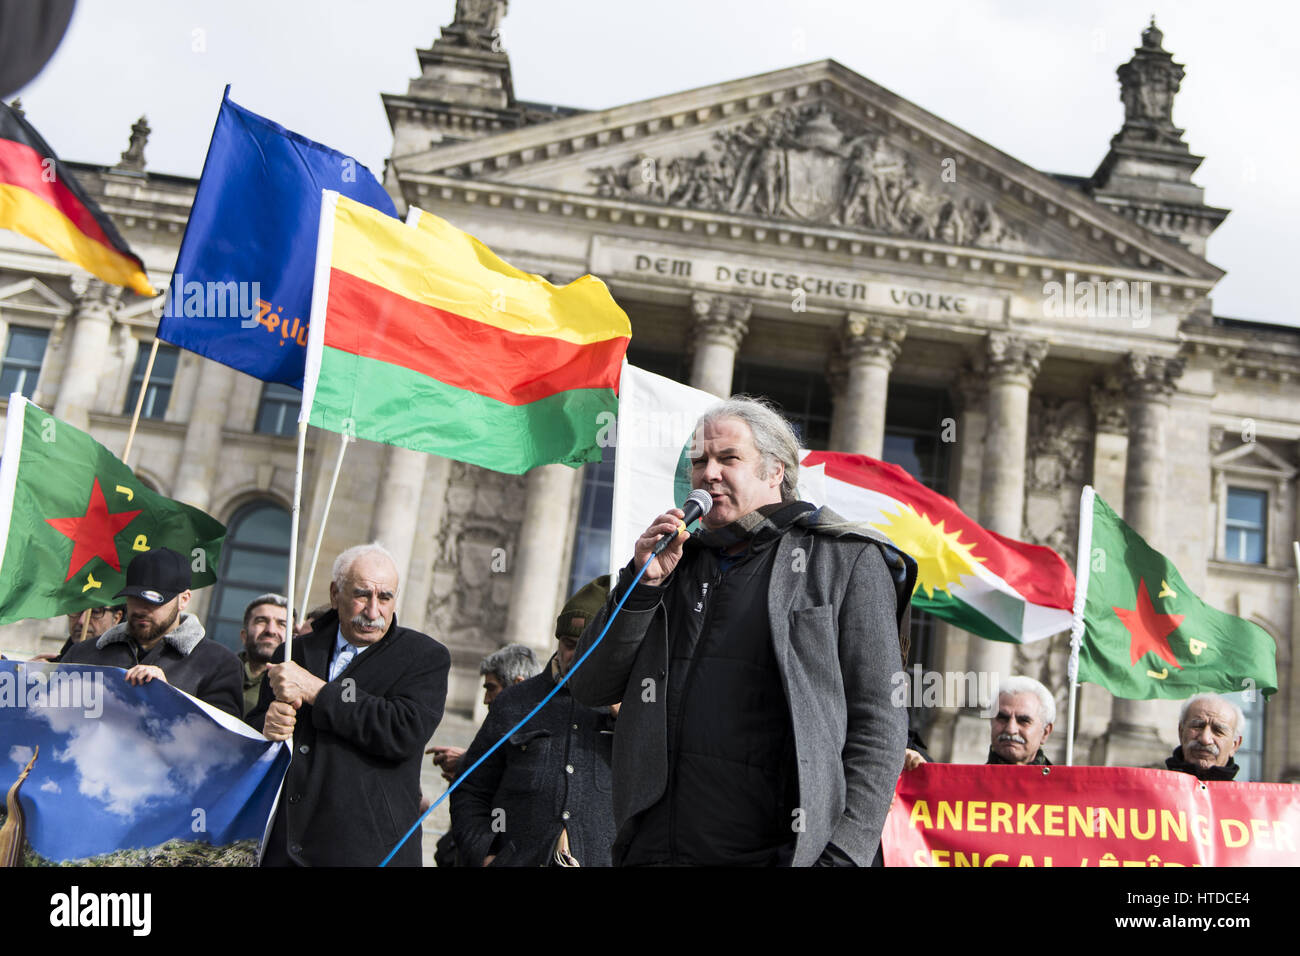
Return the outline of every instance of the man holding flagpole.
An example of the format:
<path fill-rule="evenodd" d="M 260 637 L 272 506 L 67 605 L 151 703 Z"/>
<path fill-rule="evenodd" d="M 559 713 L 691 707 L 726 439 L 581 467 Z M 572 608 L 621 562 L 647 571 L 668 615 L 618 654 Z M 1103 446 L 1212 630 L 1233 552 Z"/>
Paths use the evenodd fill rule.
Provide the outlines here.
<path fill-rule="evenodd" d="M 318 620 L 311 634 L 294 641 L 288 663 L 281 644 L 263 682 L 259 704 L 247 721 L 271 740 L 293 740 L 293 755 L 263 860 L 263 866 L 377 866 L 420 812 L 420 767 L 425 747 L 442 718 L 451 658 L 445 647 L 424 634 L 398 625 L 394 615 L 399 581 L 396 565 L 385 548 L 373 543 L 347 549 L 335 559 L 330 590 L 333 609 Z M 422 854 L 418 832 L 393 859 L 394 866 L 421 866 Z"/>

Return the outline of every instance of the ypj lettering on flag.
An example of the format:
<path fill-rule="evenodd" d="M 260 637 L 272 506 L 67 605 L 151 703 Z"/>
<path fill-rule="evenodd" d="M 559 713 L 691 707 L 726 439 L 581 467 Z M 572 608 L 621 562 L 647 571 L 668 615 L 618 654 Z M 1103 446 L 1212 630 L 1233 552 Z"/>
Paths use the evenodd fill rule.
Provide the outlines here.
<path fill-rule="evenodd" d="M 135 555 L 164 545 L 190 557 L 193 588 L 214 584 L 226 527 L 204 512 L 151 491 L 123 462 L 85 433 L 49 415 L 16 392 L 10 396 L 3 455 L 0 465 L 0 624 L 31 618 L 46 618 L 108 604 L 125 584 L 126 569 Z"/>
<path fill-rule="evenodd" d="M 1210 607 L 1187 586 L 1171 560 L 1152 548 L 1089 487 L 1082 493 L 1080 550 L 1087 556 L 1083 618 L 1084 630 L 1079 651 L 1078 681 L 1100 684 L 1116 696 L 1131 699 L 1183 699 L 1202 692 L 1259 692 L 1269 696 L 1277 689 L 1276 646 L 1270 635 L 1257 624 Z"/>

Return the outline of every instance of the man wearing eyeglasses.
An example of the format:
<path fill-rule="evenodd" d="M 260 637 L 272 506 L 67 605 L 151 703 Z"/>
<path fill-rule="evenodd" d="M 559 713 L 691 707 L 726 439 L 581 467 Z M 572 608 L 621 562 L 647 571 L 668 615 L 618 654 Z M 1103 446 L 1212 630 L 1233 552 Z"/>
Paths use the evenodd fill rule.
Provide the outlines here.
<path fill-rule="evenodd" d="M 35 656 L 32 660 L 59 662 L 72 646 L 82 641 L 84 627 L 84 639 L 95 641 L 109 629 L 123 620 L 125 608 L 121 606 L 102 606 L 83 611 L 67 614 L 68 628 L 68 638 L 58 652 L 54 654 L 47 653 Z M 85 620 L 88 615 L 89 621 Z"/>

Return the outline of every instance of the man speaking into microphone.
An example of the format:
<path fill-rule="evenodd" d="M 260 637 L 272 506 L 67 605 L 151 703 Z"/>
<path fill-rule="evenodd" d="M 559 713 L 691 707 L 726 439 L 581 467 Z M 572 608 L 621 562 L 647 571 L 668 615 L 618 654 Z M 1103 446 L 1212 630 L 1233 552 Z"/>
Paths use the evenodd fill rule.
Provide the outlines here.
<path fill-rule="evenodd" d="M 712 503 L 695 534 L 682 531 L 683 510 L 668 510 L 647 527 L 602 610 L 585 629 L 576 654 L 583 655 L 594 643 L 638 570 L 650 564 L 598 647 L 569 680 L 573 697 L 590 707 L 622 703 L 615 731 L 613 765 L 616 865 L 870 865 L 903 760 L 907 712 L 890 704 L 891 675 L 900 668 L 900 645 L 906 638 L 916 564 L 879 534 L 797 499 L 798 443 L 790 426 L 765 403 L 735 397 L 710 409 L 699 420 L 690 450 L 692 486 L 708 493 Z M 664 535 L 676 535 L 656 558 L 652 553 Z"/>

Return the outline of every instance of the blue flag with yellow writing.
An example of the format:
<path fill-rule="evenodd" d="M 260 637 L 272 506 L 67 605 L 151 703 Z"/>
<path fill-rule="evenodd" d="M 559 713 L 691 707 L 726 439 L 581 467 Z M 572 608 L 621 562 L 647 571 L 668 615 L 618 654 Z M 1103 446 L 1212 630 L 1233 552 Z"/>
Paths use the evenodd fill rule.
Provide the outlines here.
<path fill-rule="evenodd" d="M 290 131 L 232 102 L 226 89 L 157 332 L 158 338 L 222 363 L 257 378 L 302 388 L 322 190 L 329 189 L 396 217 L 393 202 L 369 170 L 353 158 Z"/>

